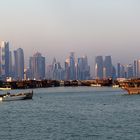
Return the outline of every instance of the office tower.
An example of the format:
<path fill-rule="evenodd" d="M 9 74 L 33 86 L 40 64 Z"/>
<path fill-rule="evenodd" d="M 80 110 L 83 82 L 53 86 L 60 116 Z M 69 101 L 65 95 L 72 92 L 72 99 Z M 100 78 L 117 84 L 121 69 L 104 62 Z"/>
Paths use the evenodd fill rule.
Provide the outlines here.
<path fill-rule="evenodd" d="M 64 65 L 65 67 L 65 74 L 64 78 L 65 80 L 69 80 L 70 78 L 70 62 L 68 57 L 65 61 Z"/>
<path fill-rule="evenodd" d="M 117 65 L 117 78 L 121 78 L 121 64 L 119 62 Z"/>
<path fill-rule="evenodd" d="M 0 44 L 0 75 L 1 79 L 4 79 L 9 76 L 9 42 L 2 41 Z"/>
<path fill-rule="evenodd" d="M 12 57 L 12 53 L 13 52 L 9 51 L 9 77 L 13 77 L 13 68 Z"/>
<path fill-rule="evenodd" d="M 87 56 L 82 56 L 84 57 L 78 58 L 77 69 L 77 79 L 80 80 L 88 80 L 90 77 L 90 68 L 88 64 L 88 61 Z"/>
<path fill-rule="evenodd" d="M 134 73 L 135 77 L 140 78 L 140 60 L 135 60 L 134 63 Z"/>
<path fill-rule="evenodd" d="M 24 78 L 24 53 L 22 48 L 18 48 L 18 49 L 14 51 L 14 58 L 15 64 L 14 65 L 15 79 L 18 80 L 23 80 Z"/>
<path fill-rule="evenodd" d="M 33 79 L 40 80 L 45 78 L 45 57 L 42 56 L 41 53 L 38 52 L 36 53 L 31 57 L 30 56 L 29 65 L 31 72 L 31 76 L 32 74 L 31 79 Z"/>
<path fill-rule="evenodd" d="M 52 65 L 47 65 L 46 73 L 46 77 L 48 80 L 52 80 L 53 79 L 52 76 Z"/>
<path fill-rule="evenodd" d="M 126 66 L 126 78 L 133 78 L 133 66 L 130 64 Z"/>
<path fill-rule="evenodd" d="M 134 73 L 133 74 L 135 78 L 138 76 L 137 65 L 138 67 L 138 61 L 136 60 L 134 60 Z"/>
<path fill-rule="evenodd" d="M 60 62 L 57 62 L 55 58 L 54 59 L 52 65 L 52 71 L 51 69 L 52 73 L 52 79 L 55 80 L 64 80 L 64 71 L 62 67 L 61 66 Z"/>
<path fill-rule="evenodd" d="M 112 78 L 112 63 L 111 56 L 105 56 L 104 65 L 104 75 L 105 73 L 104 77 L 107 78 Z"/>
<path fill-rule="evenodd" d="M 126 74 L 124 65 L 121 65 L 120 76 L 120 78 L 126 78 Z"/>
<path fill-rule="evenodd" d="M 103 57 L 101 56 L 97 56 L 95 59 L 95 75 L 96 79 L 103 79 Z"/>
<path fill-rule="evenodd" d="M 76 74 L 75 63 L 75 59 L 74 52 L 71 52 L 70 55 L 69 59 L 70 61 L 70 80 L 75 80 L 76 78 Z"/>
<path fill-rule="evenodd" d="M 112 68 L 112 79 L 116 79 L 117 78 L 116 71 L 115 67 L 113 65 Z"/>

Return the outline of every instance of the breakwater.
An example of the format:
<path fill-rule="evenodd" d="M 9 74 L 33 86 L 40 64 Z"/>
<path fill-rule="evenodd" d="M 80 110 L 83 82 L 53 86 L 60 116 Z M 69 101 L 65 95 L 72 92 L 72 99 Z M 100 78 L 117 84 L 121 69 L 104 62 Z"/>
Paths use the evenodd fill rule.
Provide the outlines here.
<path fill-rule="evenodd" d="M 0 87 L 6 88 L 7 87 L 13 89 L 21 89 L 38 88 L 55 87 L 64 86 L 90 86 L 94 85 L 96 86 L 97 84 L 101 86 L 111 86 L 115 83 L 116 84 L 118 84 L 118 82 L 111 79 L 105 79 L 101 80 L 72 80 L 66 81 L 50 80 L 30 80 L 14 81 L 9 82 L 1 81 L 0 82 Z"/>

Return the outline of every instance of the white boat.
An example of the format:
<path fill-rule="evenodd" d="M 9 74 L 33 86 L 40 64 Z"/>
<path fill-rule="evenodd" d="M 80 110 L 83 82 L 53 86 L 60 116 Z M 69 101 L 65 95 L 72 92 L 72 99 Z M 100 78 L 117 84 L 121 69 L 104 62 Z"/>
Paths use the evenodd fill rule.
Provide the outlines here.
<path fill-rule="evenodd" d="M 119 88 L 119 85 L 114 85 L 111 87 L 115 88 Z"/>
<path fill-rule="evenodd" d="M 8 93 L 6 94 L 0 95 L 0 101 L 14 101 L 19 100 L 32 99 L 33 94 L 33 90 L 32 92 L 23 93 L 13 94 Z"/>
<path fill-rule="evenodd" d="M 1 98 L 0 100 L 3 101 L 9 101 L 22 100 L 27 96 L 23 94 L 24 95 L 16 96 L 6 95 L 2 97 Z"/>
<path fill-rule="evenodd" d="M 94 87 L 101 87 L 101 84 L 92 84 L 89 86 Z"/>
<path fill-rule="evenodd" d="M 6 87 L 4 88 L 0 87 L 0 91 L 12 90 L 11 89 L 11 88 Z"/>

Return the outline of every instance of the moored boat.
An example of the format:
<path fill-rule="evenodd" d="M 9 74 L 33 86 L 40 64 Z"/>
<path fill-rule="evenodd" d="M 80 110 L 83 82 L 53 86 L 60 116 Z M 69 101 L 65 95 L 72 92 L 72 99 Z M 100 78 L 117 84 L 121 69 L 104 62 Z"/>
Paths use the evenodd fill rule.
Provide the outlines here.
<path fill-rule="evenodd" d="M 92 84 L 89 86 L 94 87 L 101 87 L 101 84 Z"/>
<path fill-rule="evenodd" d="M 33 95 L 33 91 L 31 92 L 23 93 L 11 94 L 9 93 L 0 95 L 0 100 L 3 101 L 10 101 L 21 100 L 32 99 Z"/>
<path fill-rule="evenodd" d="M 127 94 L 140 94 L 140 79 L 128 79 L 130 80 L 121 81 L 120 83 L 120 87 L 126 91 L 129 93 Z"/>
<path fill-rule="evenodd" d="M 11 88 L 6 87 L 2 88 L 4 87 L 0 87 L 0 91 L 12 90 L 11 89 Z"/>

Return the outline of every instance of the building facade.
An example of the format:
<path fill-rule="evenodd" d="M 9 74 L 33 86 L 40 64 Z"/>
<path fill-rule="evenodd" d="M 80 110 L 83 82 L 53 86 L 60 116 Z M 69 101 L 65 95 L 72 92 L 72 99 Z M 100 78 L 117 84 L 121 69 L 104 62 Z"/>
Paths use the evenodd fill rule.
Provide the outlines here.
<path fill-rule="evenodd" d="M 14 71 L 15 75 L 14 73 L 14 79 L 19 80 L 23 80 L 24 78 L 24 54 L 23 49 L 19 48 L 18 49 L 14 51 L 14 62 L 15 62 L 14 67 Z"/>
<path fill-rule="evenodd" d="M 45 57 L 42 56 L 41 53 L 38 52 L 36 53 L 31 57 L 30 56 L 29 65 L 31 72 L 31 79 L 41 80 L 45 78 Z"/>
<path fill-rule="evenodd" d="M 95 78 L 98 79 L 103 79 L 103 57 L 101 56 L 97 56 L 95 59 Z"/>
<path fill-rule="evenodd" d="M 1 43 L 0 41 L 0 75 L 1 79 L 6 79 L 4 78 L 9 77 L 9 42 L 2 41 Z"/>

